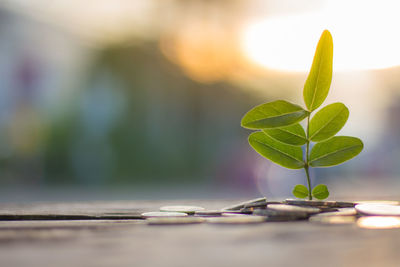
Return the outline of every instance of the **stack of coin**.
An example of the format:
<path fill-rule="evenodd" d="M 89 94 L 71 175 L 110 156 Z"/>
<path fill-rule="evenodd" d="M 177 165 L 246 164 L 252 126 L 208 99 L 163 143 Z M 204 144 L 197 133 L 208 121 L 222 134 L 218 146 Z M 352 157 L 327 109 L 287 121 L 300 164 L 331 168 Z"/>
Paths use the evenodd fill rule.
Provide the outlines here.
<path fill-rule="evenodd" d="M 258 209 L 253 212 L 254 215 L 262 216 L 266 216 L 266 221 L 291 221 L 308 219 L 309 216 L 320 212 L 320 209 L 312 207 L 303 207 L 291 205 L 283 204 L 269 204 L 266 209 Z"/>
<path fill-rule="evenodd" d="M 355 208 L 359 214 L 363 216 L 357 220 L 357 225 L 362 228 L 373 229 L 381 229 L 396 228 L 400 228 L 400 207 L 399 203 L 394 203 L 378 201 L 372 202 L 365 202 L 361 204 L 356 204 Z"/>
<path fill-rule="evenodd" d="M 201 207 L 184 205 L 174 206 L 162 206 L 159 211 L 142 213 L 142 218 L 146 219 L 148 224 L 153 225 L 189 224 L 198 223 L 223 224 L 247 224 L 269 222 L 274 222 L 308 220 L 313 223 L 332 224 L 352 224 L 357 223 L 358 227 L 375 229 L 380 228 L 400 228 L 400 202 L 396 201 L 362 201 L 354 202 L 324 201 L 306 200 L 288 199 L 284 201 L 269 201 L 264 197 L 239 203 L 217 210 L 207 210 Z"/>
<path fill-rule="evenodd" d="M 264 197 L 260 198 L 259 198 L 243 202 L 229 206 L 221 209 L 224 211 L 239 211 L 242 209 L 251 207 L 255 205 L 265 205 L 267 202 L 266 198 Z"/>
<path fill-rule="evenodd" d="M 164 206 L 160 208 L 160 211 L 163 212 L 180 212 L 192 215 L 196 213 L 194 212 L 204 211 L 205 209 L 201 207 L 196 206 L 180 205 L 177 205 L 173 206 Z"/>

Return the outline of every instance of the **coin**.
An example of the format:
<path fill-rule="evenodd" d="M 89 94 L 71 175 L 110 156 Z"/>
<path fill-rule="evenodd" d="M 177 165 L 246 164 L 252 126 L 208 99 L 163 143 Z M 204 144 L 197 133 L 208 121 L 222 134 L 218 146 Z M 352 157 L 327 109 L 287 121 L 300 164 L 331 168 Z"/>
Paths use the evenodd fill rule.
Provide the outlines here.
<path fill-rule="evenodd" d="M 360 228 L 375 229 L 387 229 L 400 228 L 400 217 L 384 216 L 365 216 L 367 217 L 362 217 L 357 220 L 357 224 Z"/>
<path fill-rule="evenodd" d="M 223 212 L 218 210 L 204 210 L 202 211 L 197 211 L 193 214 L 196 216 L 206 217 L 209 216 L 221 216 Z"/>
<path fill-rule="evenodd" d="M 279 211 L 267 209 L 265 210 L 259 209 L 261 210 L 255 210 L 252 215 L 261 216 L 265 216 L 267 221 L 292 221 L 308 219 L 309 215 L 308 213 L 304 212 L 297 212 L 293 213 L 293 212 Z"/>
<path fill-rule="evenodd" d="M 204 208 L 195 206 L 180 205 L 177 205 L 173 206 L 164 206 L 160 208 L 160 211 L 165 212 L 183 212 L 189 214 L 193 214 L 197 211 L 201 211 L 205 210 Z"/>
<path fill-rule="evenodd" d="M 265 209 L 268 204 L 268 202 L 259 202 L 261 203 L 257 203 L 245 204 L 243 208 L 242 209 L 260 208 L 264 208 Z M 273 202 L 276 203 L 278 202 Z"/>
<path fill-rule="evenodd" d="M 261 209 L 266 209 L 268 205 L 273 204 L 282 204 L 282 202 L 274 201 L 265 201 L 267 202 L 254 203 L 246 204 L 245 203 L 244 208 L 240 209 L 240 212 L 246 214 L 252 214 L 254 210 Z"/>
<path fill-rule="evenodd" d="M 312 217 L 318 216 L 322 216 L 326 217 L 327 216 L 353 216 L 357 215 L 357 210 L 354 208 L 341 208 L 336 211 L 328 212 L 323 212 L 315 215 Z"/>
<path fill-rule="evenodd" d="M 315 216 L 311 216 L 309 219 L 310 222 L 314 222 L 326 224 L 351 224 L 355 222 L 356 221 L 356 217 L 354 216 L 321 216 L 317 215 Z"/>
<path fill-rule="evenodd" d="M 267 208 L 265 207 L 271 204 L 284 204 L 283 202 L 275 201 L 266 201 L 264 202 L 252 203 L 246 204 L 245 203 L 244 208 L 256 208 L 254 209 L 261 208 Z"/>
<path fill-rule="evenodd" d="M 355 209 L 360 213 L 365 215 L 386 216 L 400 216 L 400 206 L 395 205 L 381 204 L 359 204 L 355 206 Z"/>
<path fill-rule="evenodd" d="M 299 206 L 303 206 L 322 207 L 339 208 L 354 207 L 355 204 L 351 202 L 347 202 L 329 201 L 307 200 L 288 199 L 284 202 L 287 204 Z"/>
<path fill-rule="evenodd" d="M 220 215 L 223 216 L 227 217 L 242 216 L 249 216 L 251 215 L 240 213 L 242 212 L 224 212 Z"/>
<path fill-rule="evenodd" d="M 265 218 L 260 216 L 255 216 L 241 215 L 243 216 L 223 217 L 218 217 L 206 218 L 206 222 L 208 223 L 217 224 L 249 224 L 260 223 L 265 222 Z"/>
<path fill-rule="evenodd" d="M 264 203 L 266 202 L 266 198 L 264 197 L 260 198 L 258 198 L 243 202 L 230 206 L 220 209 L 224 211 L 231 210 L 239 210 L 243 208 L 247 205 L 255 204 L 260 203 Z"/>
<path fill-rule="evenodd" d="M 319 208 L 309 207 L 303 207 L 291 205 L 281 204 L 272 204 L 267 207 L 269 210 L 273 210 L 290 214 L 301 213 L 313 214 L 321 212 Z"/>
<path fill-rule="evenodd" d="M 250 207 L 252 208 L 243 208 L 239 210 L 240 213 L 245 214 L 252 214 L 254 210 L 254 208 Z"/>
<path fill-rule="evenodd" d="M 338 208 L 335 208 L 323 206 L 314 206 L 314 208 L 319 208 L 321 212 L 333 212 L 338 211 Z M 305 207 L 307 206 L 303 206 L 301 207 Z"/>
<path fill-rule="evenodd" d="M 290 199 L 286 199 L 285 202 L 287 204 L 299 206 L 324 206 L 325 204 L 325 202 L 324 201 L 306 200 Z"/>
<path fill-rule="evenodd" d="M 400 202 L 399 201 L 383 200 L 367 200 L 363 201 L 358 201 L 355 203 L 360 204 L 379 204 L 396 205 L 400 205 Z"/>
<path fill-rule="evenodd" d="M 200 217 L 186 216 L 188 217 L 153 217 L 146 219 L 146 222 L 150 225 L 168 225 L 187 224 L 192 224 L 201 223 L 205 222 L 205 219 Z"/>
<path fill-rule="evenodd" d="M 337 206 L 335 207 L 340 208 L 351 208 L 355 206 L 357 204 L 353 202 L 351 202 L 337 201 L 336 204 Z"/>
<path fill-rule="evenodd" d="M 188 214 L 187 213 L 179 212 L 145 212 L 140 215 L 144 218 L 157 217 L 179 217 L 188 216 Z"/>

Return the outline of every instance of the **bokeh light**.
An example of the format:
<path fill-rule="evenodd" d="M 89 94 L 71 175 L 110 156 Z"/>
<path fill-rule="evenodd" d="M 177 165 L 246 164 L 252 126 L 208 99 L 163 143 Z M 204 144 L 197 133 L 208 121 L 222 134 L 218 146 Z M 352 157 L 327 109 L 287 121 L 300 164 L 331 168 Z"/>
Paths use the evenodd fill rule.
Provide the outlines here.
<path fill-rule="evenodd" d="M 310 67 L 315 47 L 321 32 L 325 29 L 331 31 L 334 41 L 334 71 L 340 71 L 374 69 L 386 68 L 400 65 L 400 53 L 398 48 L 400 44 L 400 36 L 395 33 L 400 22 L 398 12 L 400 5 L 399 1 L 354 1 L 343 1 L 328 0 L 322 1 L 319 9 L 297 14 L 279 15 L 253 21 L 244 27 L 242 44 L 245 52 L 251 60 L 267 68 L 289 71 L 307 71 Z"/>

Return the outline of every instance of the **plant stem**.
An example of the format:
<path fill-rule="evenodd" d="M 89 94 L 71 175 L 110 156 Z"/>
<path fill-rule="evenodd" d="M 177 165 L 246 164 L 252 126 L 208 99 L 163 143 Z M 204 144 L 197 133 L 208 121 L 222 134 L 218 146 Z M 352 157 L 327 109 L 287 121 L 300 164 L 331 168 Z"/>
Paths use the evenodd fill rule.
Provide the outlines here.
<path fill-rule="evenodd" d="M 311 189 L 311 185 L 309 173 L 309 167 L 306 163 L 306 166 L 304 167 L 306 174 L 309 192 L 308 191 L 308 196 L 309 200 L 312 200 Z"/>
<path fill-rule="evenodd" d="M 306 156 L 305 165 L 304 167 L 307 179 L 308 187 L 308 196 L 309 200 L 312 200 L 311 188 L 311 184 L 309 172 L 309 147 L 310 143 L 309 136 L 309 129 L 310 113 L 307 117 L 307 127 L 306 136 L 307 140 L 306 145 Z"/>

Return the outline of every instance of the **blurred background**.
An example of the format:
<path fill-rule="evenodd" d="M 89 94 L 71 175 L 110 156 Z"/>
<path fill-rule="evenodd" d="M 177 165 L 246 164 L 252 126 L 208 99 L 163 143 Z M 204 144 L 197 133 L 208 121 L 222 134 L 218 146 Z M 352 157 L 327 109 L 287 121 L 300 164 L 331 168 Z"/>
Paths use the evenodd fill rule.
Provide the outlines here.
<path fill-rule="evenodd" d="M 330 187 L 332 199 L 355 196 L 400 197 L 400 36 L 397 32 L 400 22 L 399 1 L 280 0 L 101 0 L 81 2 L 74 0 L 1 0 L 0 9 L 0 201 L 129 199 L 182 198 L 240 198 L 264 195 L 271 198 L 289 197 L 294 184 L 306 182 L 303 171 L 286 170 L 262 158 L 247 143 L 248 131 L 240 127 L 240 118 L 254 105 L 278 99 L 285 99 L 303 105 L 302 90 L 320 34 L 326 28 L 332 32 L 334 43 L 334 74 L 330 93 L 325 104 L 341 101 L 350 108 L 350 118 L 340 134 L 360 137 L 365 143 L 364 151 L 356 158 L 338 167 L 312 170 L 312 184 L 325 183 Z"/>

